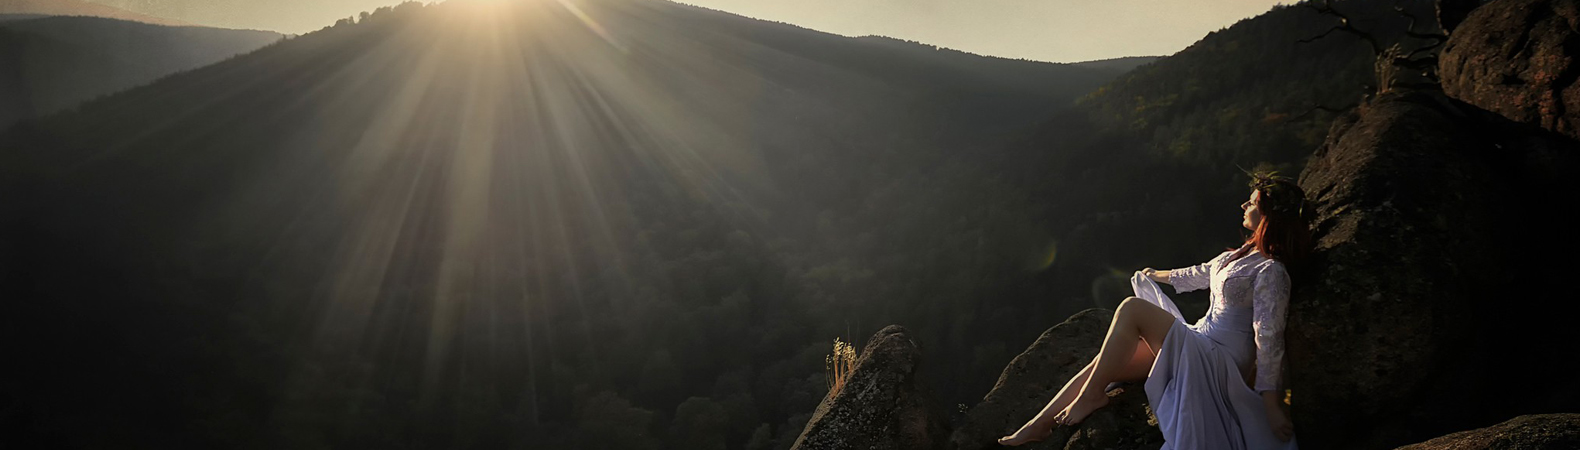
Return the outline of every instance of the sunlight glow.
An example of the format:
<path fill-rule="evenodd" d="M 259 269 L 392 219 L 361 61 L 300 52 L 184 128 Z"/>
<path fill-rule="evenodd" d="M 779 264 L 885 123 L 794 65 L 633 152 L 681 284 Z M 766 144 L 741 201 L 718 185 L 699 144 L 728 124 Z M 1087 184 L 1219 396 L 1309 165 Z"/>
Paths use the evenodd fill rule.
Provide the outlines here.
<path fill-rule="evenodd" d="M 611 34 L 588 15 L 571 0 L 555 0 L 562 6 L 579 20 L 584 25 L 590 30 L 602 38 L 611 45 L 623 52 L 628 50 L 616 40 L 615 40 Z"/>
<path fill-rule="evenodd" d="M 321 294 L 313 335 L 317 347 L 348 352 L 371 361 L 422 366 L 411 381 L 424 393 L 442 391 L 460 376 L 456 370 L 487 370 L 490 376 L 530 378 L 510 385 L 534 387 L 538 358 L 533 355 L 555 332 L 542 329 L 551 314 L 585 314 L 589 291 L 598 291 L 600 300 L 628 302 L 638 295 L 630 285 L 633 273 L 665 270 L 635 256 L 631 224 L 640 222 L 644 201 L 633 197 L 633 182 L 653 185 L 635 192 L 663 202 L 742 203 L 745 198 L 724 179 L 728 173 L 753 172 L 762 166 L 757 156 L 742 153 L 752 135 L 751 111 L 724 109 L 696 118 L 696 98 L 665 83 L 717 79 L 750 80 L 746 86 L 707 86 L 738 95 L 767 87 L 753 70 L 719 63 L 689 42 L 647 42 L 631 47 L 602 18 L 619 17 L 623 26 L 665 26 L 644 22 L 641 2 L 466 0 L 427 7 L 428 20 L 392 25 L 393 35 L 372 43 L 340 71 L 303 90 L 323 96 L 316 122 L 355 128 L 355 139 L 332 170 L 325 207 L 333 216 L 320 226 L 338 229 L 328 251 L 332 268 Z M 307 134 L 302 147 L 324 147 Z M 659 68 L 657 73 L 636 69 L 638 63 Z M 592 338 L 559 346 L 589 345 Z"/>

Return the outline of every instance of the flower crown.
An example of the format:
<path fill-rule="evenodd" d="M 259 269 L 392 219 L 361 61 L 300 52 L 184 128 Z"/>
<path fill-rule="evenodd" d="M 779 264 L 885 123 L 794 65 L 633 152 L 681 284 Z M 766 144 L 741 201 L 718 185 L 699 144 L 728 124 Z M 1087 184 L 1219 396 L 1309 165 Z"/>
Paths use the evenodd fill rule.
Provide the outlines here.
<path fill-rule="evenodd" d="M 1250 187 L 1261 193 L 1259 205 L 1260 209 L 1279 215 L 1291 215 L 1303 218 L 1307 208 L 1304 192 L 1293 179 L 1279 175 L 1277 172 L 1248 173 L 1251 177 Z"/>

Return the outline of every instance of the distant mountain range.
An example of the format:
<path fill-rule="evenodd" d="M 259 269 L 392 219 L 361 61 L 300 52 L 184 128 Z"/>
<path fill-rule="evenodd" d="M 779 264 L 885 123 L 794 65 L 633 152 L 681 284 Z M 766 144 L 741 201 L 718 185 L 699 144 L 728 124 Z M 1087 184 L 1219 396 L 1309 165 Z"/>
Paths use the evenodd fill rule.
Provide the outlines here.
<path fill-rule="evenodd" d="M 92 98 L 145 84 L 166 75 L 200 67 L 280 41 L 283 36 L 272 32 L 181 26 L 168 26 L 97 17 L 64 17 L 25 15 L 0 15 L 0 97 L 8 100 L 0 104 L 0 130 L 26 118 L 60 111 Z"/>
<path fill-rule="evenodd" d="M 1111 70 L 1120 73 L 1129 72 L 1137 67 L 1151 63 L 1163 58 L 1158 56 L 1138 56 L 1134 57 L 1126 57 L 1070 63 L 1077 66 L 1106 70 Z"/>
<path fill-rule="evenodd" d="M 18 15 L 75 16 L 98 17 L 132 21 L 158 25 L 179 26 L 192 26 L 192 24 L 170 19 L 133 12 L 105 5 L 78 0 L 0 0 L 0 15 Z"/>

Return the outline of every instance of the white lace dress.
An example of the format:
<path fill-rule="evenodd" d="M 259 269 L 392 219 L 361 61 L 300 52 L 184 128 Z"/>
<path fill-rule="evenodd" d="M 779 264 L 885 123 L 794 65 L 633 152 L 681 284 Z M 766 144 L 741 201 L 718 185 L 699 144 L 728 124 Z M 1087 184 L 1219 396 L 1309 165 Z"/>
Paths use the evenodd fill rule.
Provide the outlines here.
<path fill-rule="evenodd" d="M 1131 280 L 1137 296 L 1160 306 L 1178 318 L 1162 344 L 1144 388 L 1166 442 L 1162 449 L 1296 449 L 1295 441 L 1282 442 L 1272 433 L 1259 392 L 1281 390 L 1283 338 L 1290 282 L 1284 265 L 1252 249 L 1250 253 L 1230 262 L 1233 251 L 1228 251 L 1203 264 L 1171 271 L 1170 283 L 1178 293 L 1210 287 L 1211 305 L 1207 314 L 1193 325 L 1186 325 L 1175 303 L 1150 279 L 1138 271 Z"/>

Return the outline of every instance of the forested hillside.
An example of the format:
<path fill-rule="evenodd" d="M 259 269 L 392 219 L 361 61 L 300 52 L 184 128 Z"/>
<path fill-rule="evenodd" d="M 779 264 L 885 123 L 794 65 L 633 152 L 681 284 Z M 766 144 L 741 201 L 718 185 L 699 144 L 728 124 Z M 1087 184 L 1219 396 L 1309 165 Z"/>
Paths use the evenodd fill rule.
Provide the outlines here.
<path fill-rule="evenodd" d="M 191 24 L 165 18 L 142 14 L 106 5 L 79 0 L 0 0 L 0 15 L 72 16 L 81 17 L 96 17 L 170 26 L 190 26 Z"/>
<path fill-rule="evenodd" d="M 1130 290 L 1121 277 L 1101 278 L 1108 268 L 1122 269 L 1123 278 L 1136 268 L 1176 266 L 1198 262 L 1241 239 L 1237 207 L 1249 193 L 1242 170 L 1269 169 L 1294 177 L 1326 133 L 1334 114 L 1354 106 L 1375 91 L 1372 45 L 1353 33 L 1329 30 L 1340 24 L 1338 18 L 1305 5 L 1277 6 L 1267 13 L 1213 33 L 1179 53 L 1141 67 L 1077 101 L 1079 106 L 1044 122 L 1033 135 L 1013 144 L 991 168 L 1045 202 L 1047 223 L 1068 245 L 1061 247 L 1063 259 L 1086 267 L 1082 276 L 1098 277 L 1091 287 L 1099 298 L 1109 298 Z M 1404 37 L 1414 15 L 1418 34 L 1437 33 L 1430 1 L 1364 2 L 1332 2 L 1354 27 L 1386 47 L 1398 43 L 1411 50 L 1430 41 Z"/>
<path fill-rule="evenodd" d="M 283 38 L 279 33 L 182 26 L 166 26 L 95 17 L 50 17 L 18 16 L 16 21 L 0 16 L 0 99 L 0 131 L 26 118 L 60 111 L 93 98 L 148 83 L 162 76 L 199 67 L 254 50 Z"/>
<path fill-rule="evenodd" d="M 1298 167 L 1326 119 L 1303 110 L 1360 97 L 1372 52 L 1350 34 L 1299 44 L 1335 23 L 1332 17 L 1286 6 L 1211 35 L 1190 48 L 1113 79 L 1114 69 L 989 58 L 885 38 L 847 38 L 660 1 L 588 0 L 564 2 L 406 4 L 17 126 L 0 138 L 3 193 L 0 294 L 16 299 L 0 311 L 0 338 L 23 372 L 0 390 L 11 409 L 2 439 L 80 447 L 439 448 L 788 448 L 827 389 L 823 360 L 834 337 L 862 337 L 891 322 L 905 324 L 926 350 L 928 379 L 948 404 L 974 404 L 1015 351 L 1073 311 L 1126 296 L 1115 273 L 1198 262 L 1234 240 L 1243 193 L 1233 165 Z M 1386 4 L 1339 2 L 1357 15 L 1394 16 Z"/>

